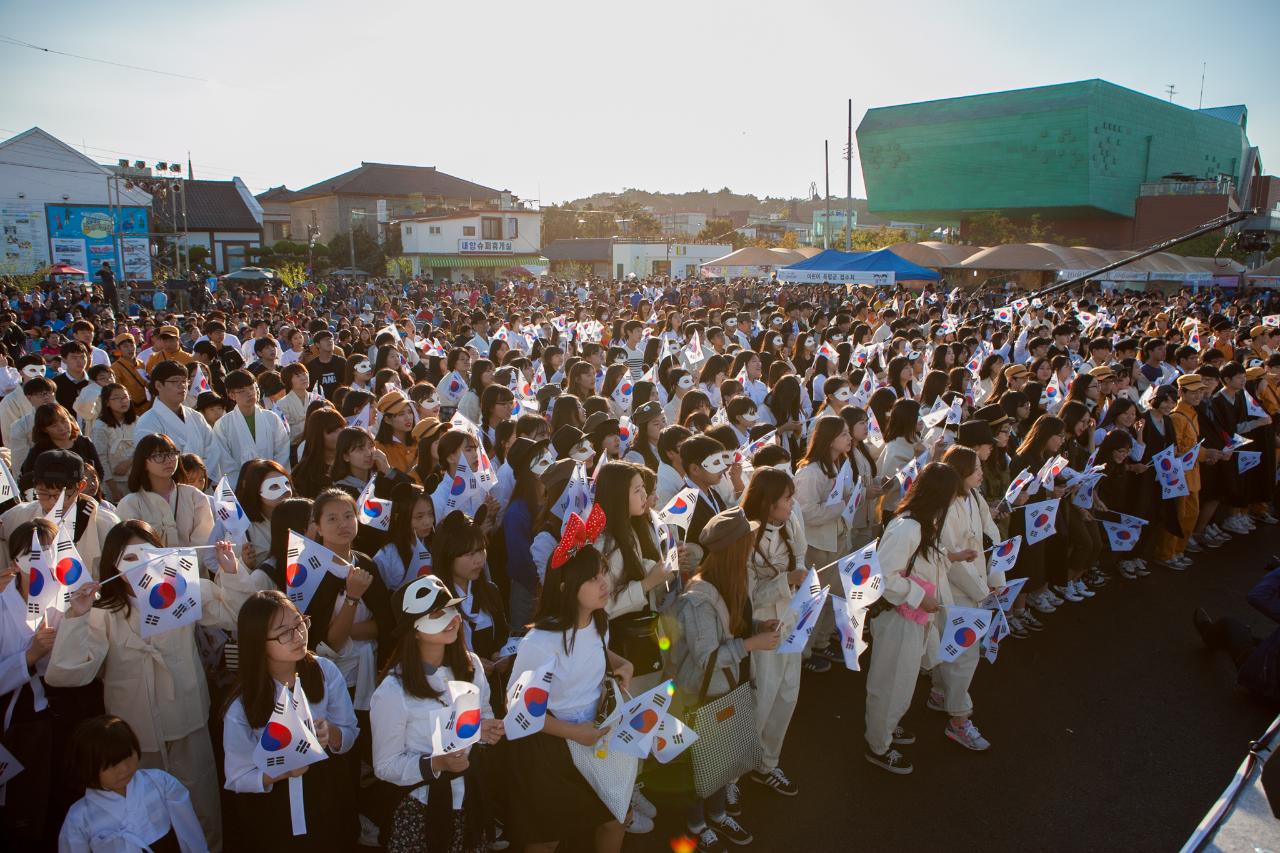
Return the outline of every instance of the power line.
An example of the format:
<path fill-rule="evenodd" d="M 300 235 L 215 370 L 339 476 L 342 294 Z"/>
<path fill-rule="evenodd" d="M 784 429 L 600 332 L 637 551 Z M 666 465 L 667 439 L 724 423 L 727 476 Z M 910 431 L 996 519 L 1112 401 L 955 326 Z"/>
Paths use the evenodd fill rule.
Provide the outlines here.
<path fill-rule="evenodd" d="M 206 78 L 128 64 L 76 54 L 33 44 L 1 34 L 0 39 L 10 44 L 27 48 L 46 53 L 52 54 L 138 71 L 199 82 L 210 83 L 215 83 L 216 81 Z"/>

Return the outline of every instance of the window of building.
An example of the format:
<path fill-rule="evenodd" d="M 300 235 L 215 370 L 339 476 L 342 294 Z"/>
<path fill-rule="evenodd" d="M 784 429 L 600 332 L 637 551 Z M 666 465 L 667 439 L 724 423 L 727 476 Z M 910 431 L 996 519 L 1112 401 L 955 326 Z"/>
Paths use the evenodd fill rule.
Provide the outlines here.
<path fill-rule="evenodd" d="M 506 239 L 514 240 L 519 237 L 518 218 L 514 217 L 508 217 L 506 231 L 507 229 Z"/>
<path fill-rule="evenodd" d="M 271 222 L 269 232 L 271 242 L 276 242 L 282 240 L 286 240 L 290 238 L 290 223 L 284 222 Z"/>
<path fill-rule="evenodd" d="M 503 239 L 501 218 L 493 217 L 481 217 L 482 239 L 491 240 L 499 240 Z"/>
<path fill-rule="evenodd" d="M 441 226 L 429 226 L 429 235 L 437 235 L 441 234 Z"/>
<path fill-rule="evenodd" d="M 412 235 L 413 231 L 411 225 L 404 225 L 404 235 Z"/>
<path fill-rule="evenodd" d="M 475 226 L 463 226 L 463 236 L 470 237 L 474 237 L 476 233 Z"/>

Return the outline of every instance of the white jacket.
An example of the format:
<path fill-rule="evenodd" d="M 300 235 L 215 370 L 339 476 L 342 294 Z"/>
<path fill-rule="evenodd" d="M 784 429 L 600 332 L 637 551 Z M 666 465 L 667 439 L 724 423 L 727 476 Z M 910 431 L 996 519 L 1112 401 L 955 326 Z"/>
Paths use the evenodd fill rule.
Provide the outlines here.
<path fill-rule="evenodd" d="M 820 464 L 810 463 L 799 469 L 795 477 L 795 500 L 804 521 L 806 538 L 809 546 L 823 551 L 834 552 L 841 548 L 841 536 L 847 528 L 841 517 L 846 504 L 842 500 L 830 506 L 826 503 L 837 478 L 826 476 Z"/>
<path fill-rule="evenodd" d="M 240 469 L 251 461 L 258 459 L 274 460 L 288 472 L 290 444 L 288 431 L 279 415 L 257 406 L 254 413 L 255 429 L 251 435 L 245 416 L 234 406 L 216 422 L 212 431 L 223 451 L 223 474 L 229 478 L 234 475 L 238 476 Z"/>
<path fill-rule="evenodd" d="M 163 547 L 194 546 L 205 546 L 215 525 L 209 501 L 204 494 L 191 485 L 177 484 L 175 489 L 167 497 L 151 491 L 141 491 L 128 493 L 115 507 L 120 520 L 138 519 L 146 522 L 159 533 Z"/>
<path fill-rule="evenodd" d="M 134 438 L 135 444 L 148 434 L 165 433 L 183 453 L 192 453 L 203 458 L 211 482 L 215 483 L 224 475 L 233 478 L 239 475 L 238 468 L 227 468 L 224 463 L 222 447 L 202 414 L 185 406 L 181 407 L 181 417 L 158 401 L 136 421 L 134 428 Z"/>
<path fill-rule="evenodd" d="M 773 619 L 785 619 L 793 592 L 787 576 L 791 562 L 790 557 L 794 556 L 794 568 L 801 569 L 805 567 L 805 555 L 808 545 L 805 533 L 805 526 L 796 506 L 784 525 L 765 524 L 748 558 L 748 590 L 755 620 L 763 622 Z M 781 535 L 785 529 L 787 540 Z"/>
<path fill-rule="evenodd" d="M 165 836 L 172 827 L 182 853 L 199 853 L 209 849 L 186 788 L 177 778 L 160 769 L 138 769 L 127 785 L 124 796 L 102 789 L 88 789 L 83 797 L 72 805 L 65 818 L 58 840 L 59 853 L 132 853 L 151 849 L 149 845 Z"/>

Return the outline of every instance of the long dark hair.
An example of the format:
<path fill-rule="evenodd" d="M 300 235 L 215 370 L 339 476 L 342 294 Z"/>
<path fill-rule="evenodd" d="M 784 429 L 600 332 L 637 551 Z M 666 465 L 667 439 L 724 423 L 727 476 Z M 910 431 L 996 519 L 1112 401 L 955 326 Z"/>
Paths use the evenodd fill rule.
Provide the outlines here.
<path fill-rule="evenodd" d="M 479 522 L 474 522 L 458 509 L 447 515 L 432 538 L 432 572 L 447 584 L 451 590 L 456 588 L 452 565 L 454 560 L 477 550 L 488 550 L 487 538 Z M 480 609 L 492 615 L 502 616 L 505 611 L 495 589 L 483 575 L 471 583 L 471 593 Z"/>
<path fill-rule="evenodd" d="M 914 440 L 917 435 L 920 413 L 920 404 L 914 400 L 900 399 L 892 405 L 889 416 L 888 425 L 882 425 L 882 433 L 886 444 L 897 438 L 903 438 L 909 441 Z"/>
<path fill-rule="evenodd" d="M 959 473 L 951 466 L 938 462 L 931 462 L 925 466 L 907 494 L 897 506 L 897 516 L 908 516 L 920 524 L 921 534 L 920 543 L 914 557 L 924 557 L 930 551 L 940 553 L 940 538 L 947 511 L 960 492 L 962 482 Z"/>
<path fill-rule="evenodd" d="M 1065 430 L 1065 424 L 1060 418 L 1050 415 L 1041 415 L 1035 422 L 1017 450 L 1018 456 L 1025 460 L 1029 459 L 1038 463 L 1042 462 L 1047 442 L 1052 437 L 1063 434 Z"/>
<path fill-rule="evenodd" d="M 848 426 L 852 437 L 854 433 L 854 429 L 858 424 L 868 420 L 868 415 L 865 409 L 857 408 L 851 404 L 841 410 L 840 415 Z M 868 448 L 866 441 L 858 441 L 855 437 L 850 457 L 854 453 L 860 453 L 868 463 L 870 472 L 874 478 L 877 474 L 877 467 L 875 459 Z M 851 458 L 851 467 L 855 482 L 860 478 L 857 466 L 853 464 Z"/>
<path fill-rule="evenodd" d="M 431 685 L 422 662 L 415 630 L 411 624 L 401 631 L 385 667 L 379 677 L 379 681 L 389 676 L 398 678 L 405 693 L 418 699 L 438 699 L 441 694 Z M 465 633 L 460 624 L 456 639 L 445 648 L 443 664 L 450 669 L 453 679 L 474 682 L 477 672 L 466 644 Z"/>
<path fill-rule="evenodd" d="M 151 433 L 139 439 L 135 447 L 130 470 L 127 476 L 127 485 L 130 492 L 150 491 L 150 480 L 148 476 L 146 466 L 150 456 L 158 451 L 169 451 L 181 456 L 173 440 L 163 433 Z M 178 475 L 175 468 L 174 479 Z"/>
<path fill-rule="evenodd" d="M 101 401 L 99 419 L 109 427 L 118 427 L 133 424 L 137 418 L 136 405 L 122 384 L 112 382 L 102 388 L 100 395 Z M 129 408 L 118 421 L 115 413 L 108 407 L 107 402 L 116 391 L 124 392 L 130 401 Z"/>
<path fill-rule="evenodd" d="M 605 515 L 606 553 L 615 548 L 620 552 L 622 559 L 622 573 L 611 593 L 615 600 L 629 582 L 640 580 L 644 577 L 640 541 L 631 522 L 629 507 L 631 480 L 640 474 L 637 465 L 620 461 L 609 461 L 601 468 L 596 481 L 597 500 Z"/>
<path fill-rule="evenodd" d="M 579 550 L 559 568 L 548 567 L 547 575 L 540 594 L 533 627 L 540 630 L 563 633 L 563 646 L 567 653 L 572 651 L 577 632 L 578 606 L 578 590 L 586 583 L 596 578 L 603 570 L 603 561 L 600 553 L 594 546 L 588 545 Z M 598 633 L 604 638 L 607 627 L 607 617 L 604 609 L 592 612 L 592 620 Z"/>
<path fill-rule="evenodd" d="M 313 500 L 305 497 L 290 497 L 280 502 L 272 514 L 270 525 L 271 541 L 269 550 L 272 569 L 269 573 L 278 586 L 283 589 L 286 585 L 285 571 L 287 564 L 287 554 L 289 534 L 291 530 L 305 535 L 311 520 Z"/>
<path fill-rule="evenodd" d="M 266 726 L 271 716 L 277 693 L 275 682 L 267 668 L 266 643 L 275 641 L 268 637 L 270 623 L 277 612 L 285 609 L 297 612 L 292 602 L 280 590 L 261 590 L 252 594 L 240 609 L 237 619 L 237 638 L 240 650 L 238 681 L 227 702 L 228 708 L 237 696 L 241 699 L 246 719 L 250 727 L 256 729 Z M 325 696 L 324 676 L 316 655 L 306 648 L 303 658 L 296 662 L 295 670 L 309 703 L 322 702 Z"/>
<path fill-rule="evenodd" d="M 742 500 L 742 508 L 747 519 L 759 522 L 760 526 L 754 538 L 753 549 L 760 559 L 774 570 L 774 575 L 792 571 L 797 567 L 795 550 L 791 541 L 786 521 L 780 526 L 779 533 L 788 553 L 788 564 L 784 567 L 773 566 L 760 550 L 760 542 L 765 532 L 766 525 L 770 523 L 769 512 L 778 501 L 795 492 L 794 482 L 788 474 L 775 468 L 759 468 L 753 475 Z"/>
<path fill-rule="evenodd" d="M 305 444 L 303 454 L 295 466 L 295 471 L 318 472 L 322 477 L 325 455 L 325 436 L 336 429 L 346 428 L 346 422 L 335 408 L 325 406 L 313 410 L 307 415 L 301 442 Z"/>
<path fill-rule="evenodd" d="M 830 445 L 847 427 L 845 421 L 837 415 L 831 414 L 821 416 L 817 418 L 804 456 L 797 465 L 797 469 L 816 463 L 827 477 L 835 477 L 838 472 L 836 465 L 830 458 Z"/>
<path fill-rule="evenodd" d="M 412 516 L 419 501 L 425 499 L 431 503 L 424 488 L 416 484 L 402 482 L 394 486 L 391 493 L 392 509 L 390 520 L 390 540 L 405 567 L 408 568 L 414 555 L 417 536 L 412 525 Z M 432 510 L 434 514 L 434 504 Z"/>

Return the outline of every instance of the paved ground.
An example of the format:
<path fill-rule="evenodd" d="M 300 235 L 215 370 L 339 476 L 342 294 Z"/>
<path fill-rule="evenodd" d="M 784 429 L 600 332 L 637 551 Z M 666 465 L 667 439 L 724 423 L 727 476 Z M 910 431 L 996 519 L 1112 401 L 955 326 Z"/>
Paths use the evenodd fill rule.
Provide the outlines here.
<path fill-rule="evenodd" d="M 996 665 L 981 664 L 974 683 L 975 721 L 994 746 L 985 754 L 972 754 L 943 738 L 944 717 L 926 710 L 927 682 L 923 680 L 904 724 L 920 736 L 908 753 L 917 768 L 913 775 L 895 778 L 863 760 L 864 675 L 839 668 L 822 675 L 804 675 L 799 706 L 783 755 L 783 766 L 802 792 L 789 800 L 744 782 L 744 824 L 757 836 L 752 851 L 981 849 L 986 852 L 1023 850 L 1162 851 L 1178 849 L 1225 786 L 1253 738 L 1261 734 L 1275 714 L 1234 688 L 1234 670 L 1225 655 L 1205 652 L 1190 621 L 1195 606 L 1245 619 L 1260 635 L 1272 627 L 1243 600 L 1248 588 L 1280 559 L 1280 531 L 1271 528 L 1203 556 L 1192 569 L 1182 573 L 1160 570 L 1135 582 L 1116 577 L 1091 602 L 1067 605 L 1048 618 L 1048 630 L 1025 640 L 1006 640 Z M 629 838 L 627 851 L 667 850 L 682 826 L 678 810 L 661 799 L 662 813 L 653 836 Z"/>

